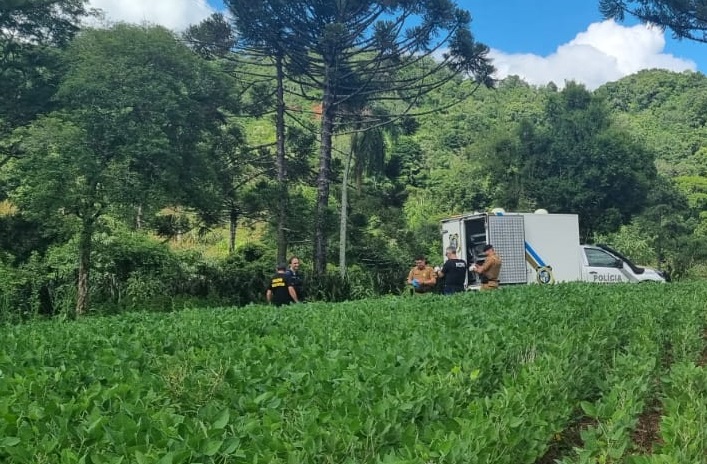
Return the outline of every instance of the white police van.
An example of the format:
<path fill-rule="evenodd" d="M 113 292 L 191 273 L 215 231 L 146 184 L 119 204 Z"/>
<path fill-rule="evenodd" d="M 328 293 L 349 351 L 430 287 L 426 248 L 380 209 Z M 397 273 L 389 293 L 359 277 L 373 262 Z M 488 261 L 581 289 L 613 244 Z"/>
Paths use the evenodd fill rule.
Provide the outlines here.
<path fill-rule="evenodd" d="M 443 250 L 450 246 L 456 249 L 458 257 L 466 260 L 469 265 L 483 262 L 485 258 L 483 247 L 491 243 L 503 262 L 499 279 L 501 284 L 539 283 L 546 284 L 557 282 L 578 281 L 607 283 L 666 282 L 665 276 L 661 271 L 636 265 L 620 253 L 605 245 L 580 245 L 578 216 L 574 214 L 549 214 L 544 210 L 539 210 L 534 213 L 510 213 L 497 209 L 489 213 L 469 213 L 444 219 L 441 223 Z M 467 288 L 474 289 L 480 287 L 480 278 L 473 271 L 469 271 L 467 277 Z"/>

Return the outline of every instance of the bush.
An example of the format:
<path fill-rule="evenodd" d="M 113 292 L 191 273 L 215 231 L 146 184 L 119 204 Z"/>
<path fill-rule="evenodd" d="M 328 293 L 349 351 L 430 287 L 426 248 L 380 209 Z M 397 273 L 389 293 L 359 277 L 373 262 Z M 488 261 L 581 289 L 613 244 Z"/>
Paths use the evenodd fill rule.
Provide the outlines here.
<path fill-rule="evenodd" d="M 391 294 L 400 294 L 404 288 L 404 284 L 408 269 L 392 270 L 380 269 L 369 269 L 355 264 L 347 268 L 346 276 L 342 278 L 337 268 L 331 267 L 325 275 L 305 280 L 305 284 L 310 300 L 337 302 L 367 298 L 378 295 Z"/>
<path fill-rule="evenodd" d="M 16 267 L 11 265 L 8 255 L 0 256 L 0 273 L 3 277 L 0 281 L 0 321 L 7 322 L 17 322 L 41 315 L 51 315 L 61 309 L 54 300 L 59 293 L 57 283 L 45 264 L 37 254 L 32 254 L 27 262 Z"/>
<path fill-rule="evenodd" d="M 263 302 L 268 279 L 275 271 L 275 257 L 264 245 L 246 244 L 236 249 L 235 253 L 224 260 L 212 265 L 205 264 L 200 267 L 200 278 L 208 290 L 207 296 L 214 300 L 220 301 L 226 304 L 239 306 L 254 302 Z"/>
<path fill-rule="evenodd" d="M 264 301 L 265 289 L 275 267 L 274 249 L 260 244 L 248 244 L 238 247 L 235 253 L 223 259 L 209 260 L 196 251 L 172 251 L 168 245 L 142 233 L 130 231 L 118 224 L 97 232 L 94 236 L 90 282 L 90 312 L 115 313 L 128 310 L 171 311 L 186 306 L 241 306 Z M 66 243 L 50 247 L 44 255 L 34 254 L 23 264 L 15 265 L 11 256 L 0 256 L 0 268 L 3 278 L 0 282 L 0 321 L 20 321 L 42 315 L 73 314 L 76 302 L 77 260 L 77 242 L 73 239 Z M 366 265 L 354 264 L 348 267 L 346 277 L 342 279 L 334 266 L 326 275 L 315 278 L 305 271 L 305 289 L 307 300 L 340 301 L 359 299 L 382 294 L 400 294 L 408 268 L 399 262 L 401 253 L 387 253 Z"/>

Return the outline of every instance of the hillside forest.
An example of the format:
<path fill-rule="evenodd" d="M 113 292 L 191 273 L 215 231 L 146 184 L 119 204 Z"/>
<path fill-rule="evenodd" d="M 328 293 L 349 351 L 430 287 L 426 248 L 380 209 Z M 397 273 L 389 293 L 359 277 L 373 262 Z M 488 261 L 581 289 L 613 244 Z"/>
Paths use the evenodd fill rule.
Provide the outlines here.
<path fill-rule="evenodd" d="M 707 278 L 707 77 L 701 73 L 646 70 L 591 90 L 576 82 L 558 82 L 535 88 L 516 76 L 494 81 L 487 48 L 470 35 L 468 14 L 455 9 L 427 12 L 437 26 L 416 25 L 404 33 L 401 24 L 381 24 L 369 35 L 355 36 L 356 24 L 370 24 L 370 16 L 350 18 L 338 29 L 318 26 L 328 12 L 304 18 L 285 11 L 239 11 L 245 2 L 227 2 L 233 20 L 217 14 L 180 34 L 158 26 L 119 24 L 96 29 L 82 25 L 89 12 L 81 0 L 66 0 L 56 10 L 21 1 L 0 8 L 0 319 L 17 321 L 35 315 L 69 315 L 137 309 L 170 310 L 188 305 L 243 305 L 263 302 L 266 281 L 278 262 L 297 254 L 303 263 L 308 299 L 337 301 L 400 292 L 415 256 L 426 255 L 434 265 L 442 262 L 440 220 L 451 215 L 500 207 L 506 210 L 579 214 L 582 241 L 609 243 L 641 264 L 659 266 L 675 280 Z M 448 52 L 441 55 L 429 39 L 442 36 Z M 292 40 L 292 30 L 310 30 L 304 39 Z M 402 19 L 421 12 L 401 11 Z"/>

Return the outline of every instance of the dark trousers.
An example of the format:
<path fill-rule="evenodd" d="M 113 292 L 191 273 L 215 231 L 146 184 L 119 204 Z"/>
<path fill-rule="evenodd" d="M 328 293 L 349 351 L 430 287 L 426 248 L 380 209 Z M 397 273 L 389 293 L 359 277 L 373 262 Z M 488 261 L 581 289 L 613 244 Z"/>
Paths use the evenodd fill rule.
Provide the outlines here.
<path fill-rule="evenodd" d="M 462 286 L 445 286 L 443 290 L 443 294 L 446 295 L 451 295 L 455 293 L 462 292 L 465 290 Z"/>

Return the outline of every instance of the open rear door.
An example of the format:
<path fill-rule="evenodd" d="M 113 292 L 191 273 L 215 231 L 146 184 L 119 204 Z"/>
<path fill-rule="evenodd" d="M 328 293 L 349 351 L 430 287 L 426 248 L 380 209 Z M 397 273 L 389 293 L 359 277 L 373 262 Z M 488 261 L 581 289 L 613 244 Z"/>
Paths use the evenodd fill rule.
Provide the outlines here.
<path fill-rule="evenodd" d="M 463 218 L 459 217 L 460 218 L 454 218 L 442 221 L 441 227 L 442 239 L 442 253 L 443 261 L 445 258 L 445 251 L 447 247 L 454 247 L 458 256 L 463 257 L 466 253 L 466 249 L 463 237 L 464 237 Z"/>

